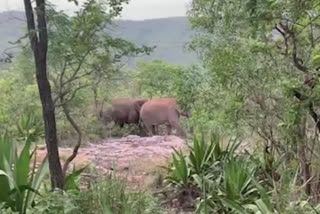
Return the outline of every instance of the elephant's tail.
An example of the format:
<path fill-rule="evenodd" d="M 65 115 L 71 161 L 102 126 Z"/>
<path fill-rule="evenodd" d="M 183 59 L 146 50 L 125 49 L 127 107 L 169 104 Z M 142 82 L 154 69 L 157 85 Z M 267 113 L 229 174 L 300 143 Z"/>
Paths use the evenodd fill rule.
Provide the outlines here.
<path fill-rule="evenodd" d="M 140 127 L 145 130 L 145 128 L 143 120 L 142 121 L 141 117 L 139 117 L 138 126 L 139 127 Z"/>
<path fill-rule="evenodd" d="M 178 118 L 180 118 L 181 112 L 176 108 L 175 110 L 178 116 Z"/>

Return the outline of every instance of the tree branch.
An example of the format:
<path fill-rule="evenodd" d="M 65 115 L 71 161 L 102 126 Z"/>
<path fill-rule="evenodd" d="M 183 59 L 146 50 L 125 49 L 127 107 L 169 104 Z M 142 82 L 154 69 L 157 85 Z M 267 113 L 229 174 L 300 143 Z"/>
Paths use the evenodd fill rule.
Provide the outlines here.
<path fill-rule="evenodd" d="M 288 55 L 288 48 L 289 50 L 288 43 L 288 39 L 285 32 L 284 32 L 277 26 L 275 26 L 275 29 L 281 34 L 283 38 L 285 43 L 285 48 L 286 46 L 285 51 L 285 55 Z"/>
<path fill-rule="evenodd" d="M 310 100 L 308 107 L 310 116 L 311 116 L 314 121 L 317 128 L 320 133 L 320 119 L 319 115 L 315 112 L 313 105 L 313 104 Z M 309 98 L 299 92 L 298 90 L 294 89 L 293 90 L 294 96 L 301 101 L 307 100 Z"/>
<path fill-rule="evenodd" d="M 284 24 L 280 22 L 281 23 L 279 23 L 284 32 L 290 36 L 292 40 L 293 48 L 292 55 L 294 63 L 295 66 L 301 71 L 305 73 L 309 72 L 308 71 L 308 68 L 303 65 L 303 61 L 299 58 L 298 59 L 297 42 L 296 35 L 294 31 L 290 29 L 289 28 L 288 24 Z M 289 38 L 288 36 L 287 38 Z"/>
<path fill-rule="evenodd" d="M 70 114 L 70 112 L 67 106 L 67 102 L 66 104 L 62 97 L 61 96 L 61 102 L 63 103 L 62 108 L 64 113 L 67 118 L 67 119 L 77 133 L 78 136 L 77 143 L 74 148 L 73 151 L 73 152 L 67 159 L 63 166 L 63 173 L 65 177 L 69 164 L 75 159 L 76 155 L 77 156 L 79 148 L 80 148 L 82 140 L 82 133 L 79 127 L 73 119 Z"/>

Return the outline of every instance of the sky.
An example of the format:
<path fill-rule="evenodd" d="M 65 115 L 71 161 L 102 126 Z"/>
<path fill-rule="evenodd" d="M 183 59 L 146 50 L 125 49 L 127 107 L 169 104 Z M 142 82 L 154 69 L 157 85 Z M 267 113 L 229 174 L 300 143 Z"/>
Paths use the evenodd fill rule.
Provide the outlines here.
<path fill-rule="evenodd" d="M 125 5 L 121 18 L 121 19 L 142 20 L 144 19 L 161 18 L 177 16 L 185 16 L 189 3 L 190 5 L 190 0 L 130 0 L 129 5 Z M 24 10 L 23 4 L 23 0 L 0 0 L 0 12 L 8 10 Z M 50 0 L 56 4 L 58 9 L 62 9 L 69 13 L 71 13 L 76 9 L 73 3 L 70 3 L 66 0 Z M 81 3 L 84 0 L 80 0 Z"/>

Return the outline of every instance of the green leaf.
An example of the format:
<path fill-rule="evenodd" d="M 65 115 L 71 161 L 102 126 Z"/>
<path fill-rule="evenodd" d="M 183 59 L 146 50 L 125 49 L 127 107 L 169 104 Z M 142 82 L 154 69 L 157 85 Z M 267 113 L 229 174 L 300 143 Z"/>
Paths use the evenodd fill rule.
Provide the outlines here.
<path fill-rule="evenodd" d="M 0 170 L 5 173 L 5 161 L 7 161 L 11 163 L 13 156 L 14 145 L 12 141 L 11 143 L 7 133 L 4 134 L 4 135 L 0 137 Z M 9 181 L 7 176 L 0 176 L 0 185 L 1 189 L 0 194 L 0 203 L 1 201 L 3 202 L 7 200 L 8 199 L 10 190 L 10 186 Z"/>
<path fill-rule="evenodd" d="M 33 170 L 31 179 L 31 188 L 37 191 L 40 187 L 41 184 L 47 175 L 48 175 L 49 171 L 47 156 L 44 158 L 35 175 L 33 174 L 35 173 L 34 170 L 35 170 L 36 166 L 36 154 L 33 166 Z M 24 208 L 26 213 L 26 209 L 31 206 L 34 200 L 35 195 L 36 195 L 33 191 L 29 191 L 26 198 Z"/>
<path fill-rule="evenodd" d="M 88 167 L 86 166 L 78 170 L 75 170 L 65 178 L 65 182 L 64 189 L 67 190 L 79 190 L 79 188 L 77 184 L 77 179 L 82 172 Z"/>
<path fill-rule="evenodd" d="M 104 203 L 103 206 L 103 210 L 104 214 L 113 214 L 113 213 L 108 206 Z"/>
<path fill-rule="evenodd" d="M 316 54 L 318 55 L 313 56 L 312 60 L 312 64 L 317 67 L 320 66 L 320 54 Z"/>
<path fill-rule="evenodd" d="M 31 142 L 30 140 L 26 140 L 26 142 L 22 151 L 16 163 L 15 162 L 14 173 L 14 177 L 18 186 L 28 185 L 28 178 L 30 163 L 30 148 Z"/>
<path fill-rule="evenodd" d="M 266 205 L 262 199 L 259 199 L 255 201 L 255 202 L 262 214 L 271 214 L 273 213 L 269 208 L 267 204 Z"/>
<path fill-rule="evenodd" d="M 4 172 L 6 171 L 0 170 L 0 176 L 7 176 L 5 177 L 9 178 L 9 175 L 6 173 Z"/>
<path fill-rule="evenodd" d="M 232 200 L 227 199 L 227 198 L 222 197 L 221 200 L 225 206 L 226 206 L 233 210 L 237 213 L 242 214 L 246 214 L 246 212 L 244 208 L 239 204 L 236 202 Z"/>

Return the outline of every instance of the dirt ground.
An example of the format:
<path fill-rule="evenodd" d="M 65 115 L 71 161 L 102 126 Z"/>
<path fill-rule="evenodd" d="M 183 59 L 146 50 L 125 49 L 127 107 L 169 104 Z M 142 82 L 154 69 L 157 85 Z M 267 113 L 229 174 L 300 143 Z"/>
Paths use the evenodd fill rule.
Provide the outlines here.
<path fill-rule="evenodd" d="M 142 137 L 131 135 L 126 137 L 115 139 L 106 139 L 80 148 L 79 153 L 75 160 L 71 163 L 70 168 L 80 168 L 87 165 L 104 174 L 112 172 L 116 173 L 116 175 L 125 176 L 132 189 L 141 189 L 153 184 L 157 179 L 161 170 L 161 166 L 166 166 L 167 162 L 171 156 L 174 147 L 176 150 L 183 149 L 185 145 L 184 140 L 176 136 L 164 136 Z M 60 148 L 59 150 L 62 163 L 72 152 L 72 148 Z M 37 160 L 40 161 L 46 156 L 46 149 L 37 150 Z"/>

